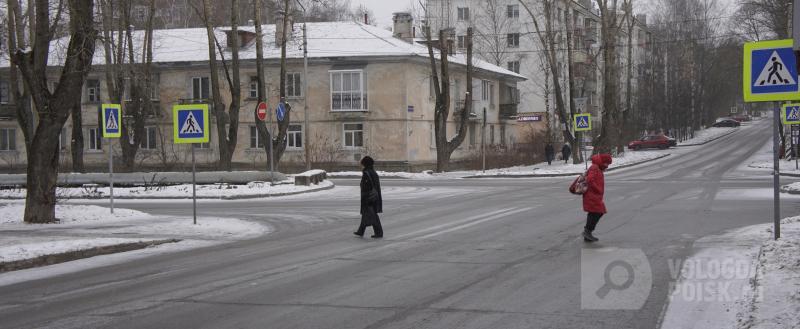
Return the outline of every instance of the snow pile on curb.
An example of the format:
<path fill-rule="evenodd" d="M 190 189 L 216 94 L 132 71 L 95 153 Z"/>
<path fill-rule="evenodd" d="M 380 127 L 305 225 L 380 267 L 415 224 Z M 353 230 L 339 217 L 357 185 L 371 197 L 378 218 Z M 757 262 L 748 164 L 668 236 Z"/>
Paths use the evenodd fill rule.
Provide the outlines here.
<path fill-rule="evenodd" d="M 701 249 L 683 262 L 673 287 L 661 324 L 661 328 L 736 328 L 749 329 L 796 328 L 800 322 L 800 216 L 783 219 L 781 227 L 781 240 L 773 240 L 772 223 L 748 226 L 719 235 L 702 238 L 695 242 L 694 247 Z"/>
<path fill-rule="evenodd" d="M 678 142 L 678 146 L 688 146 L 701 145 L 707 143 L 723 136 L 734 132 L 740 128 L 734 127 L 713 127 L 702 130 L 695 131 L 695 137 L 682 142 Z"/>
<path fill-rule="evenodd" d="M 401 172 L 396 172 L 376 171 L 380 177 L 392 178 L 415 179 L 424 179 L 451 178 L 455 178 L 447 173 L 434 173 L 430 171 L 424 171 L 419 173 Z M 357 171 L 342 171 L 340 172 L 333 172 L 327 173 L 328 178 L 342 178 L 361 177 L 363 172 Z"/>
<path fill-rule="evenodd" d="M 172 239 L 184 240 L 176 244 L 209 245 L 201 242 L 217 243 L 252 238 L 268 233 L 270 228 L 257 223 L 229 218 L 199 217 L 195 226 L 191 218 L 153 216 L 139 211 L 117 208 L 111 215 L 109 208 L 90 205 L 56 205 L 56 216 L 61 222 L 52 224 L 25 224 L 22 220 L 24 209 L 24 203 L 11 203 L 4 205 L 0 204 L 0 228 L 4 233 L 0 238 L 0 262 L 34 258 L 40 256 L 126 243 Z"/>
<path fill-rule="evenodd" d="M 800 194 L 800 182 L 797 182 L 793 183 L 781 186 L 781 192 L 785 193 L 794 194 Z"/>
<path fill-rule="evenodd" d="M 196 185 L 197 197 L 207 199 L 223 199 L 252 198 L 278 196 L 314 191 L 334 187 L 333 182 L 325 181 L 315 185 L 305 186 L 296 186 L 290 181 L 283 182 L 285 183 L 272 186 L 265 182 L 252 182 L 246 185 L 220 184 Z M 121 199 L 183 199 L 192 197 L 192 184 L 182 184 L 181 185 L 140 187 L 114 188 L 114 197 Z M 84 186 L 86 187 L 58 188 L 56 194 L 61 199 L 80 198 L 108 198 L 110 191 L 109 187 L 97 186 Z M 26 189 L 0 190 L 0 199 L 25 199 Z"/>

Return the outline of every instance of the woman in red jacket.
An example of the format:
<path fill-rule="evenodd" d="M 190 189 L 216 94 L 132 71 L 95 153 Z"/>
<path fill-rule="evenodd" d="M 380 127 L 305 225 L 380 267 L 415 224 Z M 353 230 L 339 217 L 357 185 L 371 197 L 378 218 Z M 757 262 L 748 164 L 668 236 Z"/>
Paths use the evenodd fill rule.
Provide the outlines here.
<path fill-rule="evenodd" d="M 596 154 L 591 157 L 592 162 L 592 166 L 588 169 L 586 179 L 587 189 L 583 195 L 583 208 L 587 213 L 587 220 L 583 235 L 585 241 L 590 242 L 594 242 L 600 240 L 591 235 L 600 219 L 607 211 L 603 200 L 604 192 L 604 172 L 612 162 L 612 157 L 608 154 Z"/>

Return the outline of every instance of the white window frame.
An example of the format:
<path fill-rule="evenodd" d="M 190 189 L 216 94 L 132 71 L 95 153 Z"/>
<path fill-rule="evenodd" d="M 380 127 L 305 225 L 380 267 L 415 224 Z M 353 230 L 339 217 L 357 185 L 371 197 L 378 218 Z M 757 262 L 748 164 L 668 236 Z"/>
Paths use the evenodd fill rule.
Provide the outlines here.
<path fill-rule="evenodd" d="M 361 111 L 367 111 L 368 109 L 367 88 L 364 70 L 334 70 L 329 71 L 330 87 L 330 93 L 331 111 L 336 112 Z M 335 93 L 343 95 L 348 94 L 352 97 L 360 97 L 360 108 L 340 108 L 338 109 L 334 108 L 334 101 Z M 346 74 L 352 74 L 357 72 L 359 75 L 359 90 L 353 90 L 345 91 L 344 89 L 342 77 Z M 334 79 L 338 76 L 340 80 L 341 91 L 334 91 Z"/>
<path fill-rule="evenodd" d="M 16 128 L 0 128 L 0 151 L 9 152 L 16 151 Z"/>
<path fill-rule="evenodd" d="M 144 137 L 141 144 L 140 143 L 140 148 L 144 150 L 156 150 L 158 146 L 158 134 L 159 132 L 157 126 L 144 126 Z M 152 130 L 153 135 L 150 134 Z M 151 139 L 152 136 L 152 141 Z"/>
<path fill-rule="evenodd" d="M 265 144 L 263 143 L 266 141 L 262 141 L 256 125 L 250 125 L 249 128 L 249 141 L 248 148 L 251 149 L 263 149 Z M 255 144 L 254 146 L 254 142 L 255 140 Z"/>
<path fill-rule="evenodd" d="M 510 48 L 519 48 L 520 46 L 520 33 L 507 33 L 507 47 Z"/>
<path fill-rule="evenodd" d="M 100 83 L 101 85 L 100 79 L 86 79 L 86 103 L 101 103 L 100 94 Z M 89 82 L 95 81 L 98 83 L 94 86 L 91 86 Z"/>
<path fill-rule="evenodd" d="M 258 77 L 256 76 L 250 76 L 249 79 L 250 79 L 248 83 L 248 97 L 246 98 L 253 99 L 257 99 L 258 97 Z"/>
<path fill-rule="evenodd" d="M 466 47 L 466 36 L 464 35 L 458 35 L 457 38 L 457 48 L 460 49 L 465 49 Z"/>
<path fill-rule="evenodd" d="M 490 87 L 489 87 L 491 83 L 489 80 L 481 80 L 481 99 L 482 101 L 486 101 L 490 99 Z"/>
<path fill-rule="evenodd" d="M 303 136 L 304 130 L 303 125 L 297 124 L 290 124 L 287 128 L 286 146 L 288 150 L 302 150 L 304 141 Z M 299 127 L 299 130 L 292 130 L 293 127 Z M 296 145 L 299 140 L 300 145 L 298 146 Z"/>
<path fill-rule="evenodd" d="M 210 78 L 207 76 L 196 76 L 191 78 L 190 95 L 192 100 L 196 100 L 211 99 L 211 91 Z M 203 91 L 203 78 L 208 82 L 208 90 L 207 97 L 202 97 Z M 195 94 L 195 81 L 199 81 L 199 86 L 198 91 L 200 95 Z"/>
<path fill-rule="evenodd" d="M 290 72 L 286 74 L 286 96 L 289 98 L 299 98 L 303 97 L 303 78 L 302 73 L 298 72 Z M 290 75 L 292 80 L 290 84 Z"/>
<path fill-rule="evenodd" d="M 156 73 L 151 75 L 151 85 L 150 96 L 152 101 L 159 101 L 160 99 L 160 75 Z"/>
<path fill-rule="evenodd" d="M 359 149 L 364 147 L 364 122 L 352 122 L 348 123 L 342 123 L 343 143 L 343 147 L 346 149 Z M 360 132 L 361 138 L 361 145 L 356 145 L 356 137 Z M 350 125 L 360 125 L 360 129 L 348 129 L 347 126 Z M 348 145 L 348 143 L 351 144 L 353 145 Z"/>
<path fill-rule="evenodd" d="M 469 7 L 457 7 L 457 17 L 458 21 L 469 21 L 470 19 L 470 12 Z"/>
<path fill-rule="evenodd" d="M 92 151 L 102 151 L 102 134 L 99 127 L 95 127 L 93 128 L 88 128 L 87 131 L 88 139 L 87 150 Z"/>
<path fill-rule="evenodd" d="M 510 4 L 512 5 L 507 5 L 507 9 L 506 14 L 507 12 L 507 18 L 514 19 L 518 19 L 519 17 L 519 5 L 517 4 Z"/>

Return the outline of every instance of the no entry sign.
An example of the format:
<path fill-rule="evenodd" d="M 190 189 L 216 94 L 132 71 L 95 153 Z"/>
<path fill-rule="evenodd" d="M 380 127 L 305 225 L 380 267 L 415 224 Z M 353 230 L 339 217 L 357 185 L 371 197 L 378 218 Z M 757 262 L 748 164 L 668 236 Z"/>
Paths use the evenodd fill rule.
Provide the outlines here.
<path fill-rule="evenodd" d="M 267 107 L 266 103 L 262 102 L 260 102 L 257 107 L 257 116 L 259 120 L 264 121 L 266 120 L 267 112 Z"/>

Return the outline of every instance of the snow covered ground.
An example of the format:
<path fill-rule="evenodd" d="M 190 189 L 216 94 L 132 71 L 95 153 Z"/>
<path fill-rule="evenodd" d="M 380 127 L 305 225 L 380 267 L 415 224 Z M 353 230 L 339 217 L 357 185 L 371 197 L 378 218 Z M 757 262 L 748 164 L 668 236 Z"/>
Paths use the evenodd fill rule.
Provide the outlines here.
<path fill-rule="evenodd" d="M 258 223 L 229 218 L 198 217 L 196 226 L 190 217 L 153 216 L 139 211 L 116 208 L 112 216 L 109 208 L 92 205 L 56 205 L 56 216 L 61 222 L 53 224 L 26 224 L 22 222 L 24 203 L 20 202 L 0 203 L 0 231 L 4 232 L 0 237 L 0 263 L 34 258 L 39 256 L 125 243 L 153 241 L 178 238 L 182 242 L 165 244 L 149 248 L 145 251 L 134 251 L 122 253 L 132 257 L 139 255 L 173 251 L 225 242 L 251 238 L 268 233 L 271 229 Z M 62 268 L 51 273 L 63 273 L 64 268 L 85 268 L 105 262 L 108 255 L 90 258 L 95 261 L 83 260 L 80 266 L 58 264 L 49 266 Z M 42 272 L 42 269 L 30 269 L 0 274 L 0 285 L 24 279 L 24 276 L 14 275 L 15 279 L 7 282 L 9 274 L 20 272 Z M 125 257 L 115 256 L 116 261 L 126 261 Z"/>
<path fill-rule="evenodd" d="M 800 326 L 800 216 L 783 219 L 781 227 L 781 240 L 773 240 L 772 224 L 760 224 L 737 229 L 720 235 L 702 238 L 693 245 L 701 250 L 690 258 L 672 267 L 671 271 L 676 282 L 660 328 L 750 328 L 754 329 L 793 328 Z"/>
<path fill-rule="evenodd" d="M 487 169 L 485 173 L 479 170 L 471 171 L 457 171 L 441 173 L 433 173 L 428 171 L 419 173 L 393 172 L 378 171 L 378 175 L 385 177 L 415 179 L 451 179 L 477 177 L 518 177 L 555 176 L 579 174 L 585 172 L 585 166 L 583 163 L 579 164 L 566 164 L 562 161 L 554 161 L 552 165 L 545 163 L 540 163 L 528 166 L 520 166 L 496 169 Z M 661 158 L 669 155 L 668 151 L 638 151 L 636 152 L 626 152 L 614 158 L 610 168 L 615 168 L 632 165 Z M 328 173 L 328 178 L 345 177 L 361 177 L 361 172 L 349 171 L 351 172 L 338 172 Z"/>
<path fill-rule="evenodd" d="M 754 170 L 767 170 L 771 171 L 773 168 L 773 150 L 772 146 L 773 142 L 770 140 L 752 157 L 748 161 L 747 168 Z M 796 169 L 795 160 L 788 160 L 780 159 L 779 164 L 780 174 L 796 175 L 800 176 L 800 170 Z"/>
<path fill-rule="evenodd" d="M 695 137 L 682 142 L 678 142 L 678 146 L 688 146 L 701 145 L 709 142 L 726 135 L 732 133 L 741 128 L 723 127 L 713 127 L 701 130 L 695 132 Z"/>
<path fill-rule="evenodd" d="M 271 197 L 315 191 L 323 189 L 331 188 L 335 185 L 329 181 L 324 181 L 319 184 L 307 186 L 295 186 L 292 181 L 284 181 L 277 185 L 271 186 L 266 182 L 252 182 L 245 185 L 221 184 L 197 185 L 196 193 L 198 198 L 207 199 L 225 199 Z M 120 199 L 183 199 L 192 197 L 192 184 L 182 184 L 181 185 L 161 186 L 114 188 L 114 197 Z M 110 194 L 110 188 L 103 186 L 85 185 L 81 187 L 58 188 L 56 194 L 60 199 L 85 198 L 107 198 Z M 0 199 L 25 199 L 26 189 L 14 189 L 0 190 Z"/>

